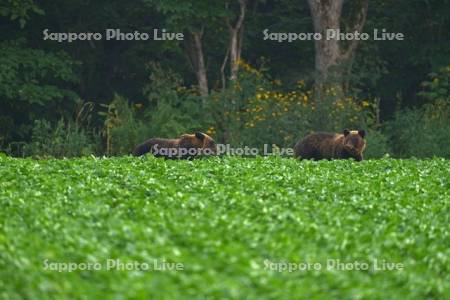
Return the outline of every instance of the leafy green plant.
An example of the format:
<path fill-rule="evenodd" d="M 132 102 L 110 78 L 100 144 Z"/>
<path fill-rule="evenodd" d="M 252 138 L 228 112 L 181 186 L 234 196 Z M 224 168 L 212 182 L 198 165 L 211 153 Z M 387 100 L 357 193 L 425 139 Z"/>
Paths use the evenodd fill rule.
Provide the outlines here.
<path fill-rule="evenodd" d="M 0 296 L 6 299 L 45 299 L 50 296 L 60 299 L 89 298 L 182 299 L 289 299 L 296 295 L 299 299 L 324 298 L 345 299 L 355 298 L 368 299 L 402 298 L 411 299 L 445 299 L 450 289 L 448 266 L 450 254 L 448 243 L 449 159 L 392 159 L 370 160 L 359 163 L 350 160 L 313 162 L 273 157 L 259 157 L 248 159 L 229 157 L 181 161 L 159 159 L 149 156 L 143 159 L 130 157 L 32 160 L 11 158 L 0 154 L 0 267 Z M 403 270 L 346 270 L 326 269 L 329 259 L 346 263 L 363 262 L 373 266 L 374 261 L 403 264 Z M 267 268 L 266 262 L 321 263 L 322 270 L 281 271 Z M 49 263 L 100 263 L 100 269 L 63 271 L 48 268 Z M 148 270 L 106 268 L 107 259 L 150 265 Z M 184 265 L 183 271 L 154 270 L 153 262 L 163 260 Z"/>
<path fill-rule="evenodd" d="M 431 73 L 428 80 L 422 83 L 424 90 L 418 94 L 426 99 L 430 103 L 445 102 L 450 103 L 450 66 L 440 69 L 438 73 Z"/>
<path fill-rule="evenodd" d="M 55 124 L 52 124 L 45 120 L 36 120 L 33 127 L 32 132 L 31 142 L 24 145 L 23 152 L 25 156 L 44 157 L 52 156 L 55 157 L 65 157 L 84 156 L 96 153 L 98 150 L 98 135 L 94 138 L 90 136 L 76 124 L 72 122 L 66 122 L 62 119 Z"/>
<path fill-rule="evenodd" d="M 364 158 L 367 159 L 381 158 L 387 155 L 392 155 L 391 142 L 388 136 L 384 134 L 380 131 L 372 130 L 368 130 L 366 140 L 367 140 L 367 144 L 366 148 L 364 152 Z"/>
<path fill-rule="evenodd" d="M 103 135 L 106 140 L 106 155 L 114 155 L 129 154 L 135 146 L 145 138 L 146 133 L 146 129 L 142 122 L 141 122 L 135 118 L 135 112 L 126 99 L 116 94 L 110 104 L 106 105 L 101 105 L 107 110 L 98 113 L 105 118 L 104 124 Z"/>
<path fill-rule="evenodd" d="M 8 0 L 0 4 L 0 16 L 4 17 L 8 17 L 12 21 L 18 21 L 22 29 L 29 20 L 31 12 L 39 15 L 45 15 L 44 11 L 32 0 Z"/>
<path fill-rule="evenodd" d="M 59 87 L 62 83 L 69 84 L 78 82 L 78 78 L 75 70 L 79 65 L 79 63 L 71 59 L 68 54 L 64 52 L 52 53 L 25 47 L 26 43 L 22 38 L 14 41 L 9 41 L 0 43 L 0 64 L 2 67 L 0 70 L 0 101 L 5 102 L 14 108 L 15 106 L 12 102 L 19 101 L 25 105 L 41 107 L 53 102 L 65 99 L 74 102 L 78 97 L 72 90 Z"/>
<path fill-rule="evenodd" d="M 186 89 L 183 85 L 181 78 L 169 69 L 164 69 L 158 64 L 152 63 L 147 66 L 150 73 L 150 82 L 144 87 L 144 93 L 148 100 L 148 105 L 144 113 L 145 116 L 148 121 L 148 128 L 152 136 L 169 137 L 175 137 L 181 134 L 197 130 L 206 131 L 202 126 L 204 118 L 209 112 L 203 108 L 203 101 L 199 95 L 192 89 Z"/>
<path fill-rule="evenodd" d="M 394 120 L 388 122 L 386 133 L 389 135 L 395 155 L 402 157 L 430 157 L 435 156 L 450 157 L 450 148 L 447 143 L 450 139 L 450 103 L 444 102 L 438 102 L 434 104 L 429 104 L 420 109 L 407 109 L 396 113 Z"/>

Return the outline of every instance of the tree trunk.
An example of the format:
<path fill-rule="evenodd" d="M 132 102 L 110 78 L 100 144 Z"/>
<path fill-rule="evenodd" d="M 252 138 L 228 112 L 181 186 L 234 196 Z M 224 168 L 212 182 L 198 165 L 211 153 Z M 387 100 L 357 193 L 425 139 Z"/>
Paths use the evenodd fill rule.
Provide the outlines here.
<path fill-rule="evenodd" d="M 244 22 L 247 6 L 248 0 L 238 0 L 240 9 L 236 22 L 232 25 L 227 18 L 226 21 L 229 31 L 229 45 L 221 69 L 222 85 L 225 89 L 225 79 L 224 69 L 229 57 L 230 63 L 230 80 L 236 80 L 238 75 L 239 67 L 239 62 L 241 58 Z M 228 6 L 227 2 L 225 5 Z"/>
<path fill-rule="evenodd" d="M 358 40 L 345 41 L 348 47 L 344 48 L 343 42 L 336 39 L 327 40 L 326 35 L 326 30 L 331 29 L 337 30 L 341 29 L 341 18 L 344 0 L 308 0 L 312 17 L 315 32 L 322 33 L 322 39 L 315 41 L 315 59 L 316 81 L 316 92 L 319 92 L 319 98 L 322 90 L 330 84 L 335 84 L 343 86 L 346 79 L 344 75 L 348 74 L 354 57 L 358 42 Z M 349 26 L 344 32 L 361 32 L 365 22 L 368 6 L 368 0 L 358 0 L 351 5 L 358 5 L 357 12 L 351 18 Z"/>
<path fill-rule="evenodd" d="M 321 82 L 326 81 L 330 67 L 337 65 L 340 54 L 339 43 L 337 40 L 327 40 L 325 37 L 327 29 L 340 29 L 340 18 L 343 4 L 343 0 L 326 1 L 322 0 L 308 0 L 311 12 L 315 32 L 321 33 L 323 38 L 315 41 L 315 67 L 317 79 Z"/>
<path fill-rule="evenodd" d="M 196 75 L 200 94 L 204 100 L 208 97 L 209 93 L 206 64 L 205 65 L 204 56 L 202 47 L 202 43 L 203 27 L 200 32 L 188 32 L 185 36 L 185 48 L 191 65 Z"/>
<path fill-rule="evenodd" d="M 237 20 L 234 26 L 229 26 L 230 38 L 230 80 L 236 80 L 239 68 L 239 62 L 241 58 L 242 43 L 243 31 L 243 26 L 246 10 L 247 0 L 239 0 L 240 12 Z"/>

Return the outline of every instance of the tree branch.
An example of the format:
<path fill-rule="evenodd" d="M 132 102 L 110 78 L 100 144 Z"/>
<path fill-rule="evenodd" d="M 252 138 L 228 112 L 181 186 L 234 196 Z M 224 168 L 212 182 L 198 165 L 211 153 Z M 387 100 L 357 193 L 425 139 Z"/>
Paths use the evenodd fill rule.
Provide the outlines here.
<path fill-rule="evenodd" d="M 361 8 L 356 18 L 352 28 L 349 32 L 354 32 L 356 31 L 361 32 L 364 26 L 366 20 L 368 8 L 368 0 L 362 0 Z M 353 55 L 359 43 L 358 39 L 355 39 L 350 41 L 346 50 L 342 51 L 342 57 L 346 60 L 350 59 Z"/>
<path fill-rule="evenodd" d="M 228 61 L 230 49 L 230 47 L 228 47 L 222 64 L 220 70 L 222 85 L 222 89 L 225 90 L 226 88 L 225 68 Z"/>

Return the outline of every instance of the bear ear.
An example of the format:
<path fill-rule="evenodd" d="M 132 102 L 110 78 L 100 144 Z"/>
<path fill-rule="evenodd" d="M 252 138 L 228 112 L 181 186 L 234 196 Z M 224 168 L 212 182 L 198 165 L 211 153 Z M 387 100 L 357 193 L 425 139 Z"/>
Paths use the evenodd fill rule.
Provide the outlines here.
<path fill-rule="evenodd" d="M 196 138 L 202 141 L 204 140 L 205 136 L 206 135 L 201 132 L 196 132 L 195 134 Z"/>
<path fill-rule="evenodd" d="M 358 130 L 358 134 L 363 138 L 364 138 L 366 134 L 365 130 Z"/>
<path fill-rule="evenodd" d="M 350 130 L 346 129 L 345 128 L 343 132 L 344 136 L 348 136 L 346 135 L 350 134 Z"/>

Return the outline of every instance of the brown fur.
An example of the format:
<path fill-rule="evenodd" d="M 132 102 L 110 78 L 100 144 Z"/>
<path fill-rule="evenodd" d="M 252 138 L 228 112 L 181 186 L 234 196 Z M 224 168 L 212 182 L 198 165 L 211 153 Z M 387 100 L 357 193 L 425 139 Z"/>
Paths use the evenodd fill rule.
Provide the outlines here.
<path fill-rule="evenodd" d="M 191 158 L 203 155 L 215 155 L 217 151 L 216 144 L 212 138 L 206 134 L 199 132 L 192 134 L 184 134 L 176 139 L 152 138 L 137 146 L 132 153 L 135 156 L 140 156 L 150 152 L 157 157 L 162 157 L 175 159 L 182 158 Z"/>
<path fill-rule="evenodd" d="M 316 160 L 325 159 L 342 159 L 353 158 L 358 161 L 363 160 L 363 152 L 366 146 L 365 135 L 365 130 L 351 131 L 345 129 L 342 134 L 336 133 L 325 133 L 323 132 L 313 133 L 300 140 L 294 147 L 294 156 L 303 159 L 312 159 Z"/>

